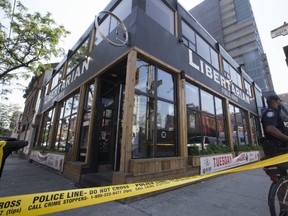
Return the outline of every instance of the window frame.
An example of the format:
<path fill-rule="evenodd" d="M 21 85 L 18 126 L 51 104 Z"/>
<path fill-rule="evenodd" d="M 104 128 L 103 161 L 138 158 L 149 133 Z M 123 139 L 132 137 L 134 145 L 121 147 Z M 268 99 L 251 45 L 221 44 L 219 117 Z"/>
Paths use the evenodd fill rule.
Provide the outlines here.
<path fill-rule="evenodd" d="M 172 157 L 179 155 L 178 154 L 178 138 L 177 101 L 176 93 L 177 87 L 177 76 L 165 69 L 154 64 L 150 64 L 142 59 L 138 59 L 142 65 L 137 67 L 140 68 L 143 66 L 148 67 L 153 67 L 154 78 L 153 87 L 154 91 L 148 92 L 142 91 L 136 88 L 135 89 L 134 104 L 141 101 L 140 100 L 136 101 L 135 98 L 138 97 L 138 98 L 145 97 L 145 101 L 149 101 L 149 103 L 152 103 L 151 112 L 147 113 L 147 107 L 146 105 L 145 119 L 152 124 L 145 123 L 145 128 L 151 127 L 148 132 L 152 131 L 152 136 L 146 140 L 149 144 L 150 148 L 150 154 L 145 152 L 143 156 L 136 154 L 137 146 L 132 147 L 132 159 L 147 158 Z M 168 144 L 163 144 L 158 142 L 160 141 L 158 130 L 158 125 L 157 125 L 159 114 L 158 116 L 159 103 L 167 104 L 173 107 L 173 113 L 172 117 L 173 125 L 173 130 L 169 131 L 163 132 L 164 133 L 173 138 L 174 143 Z M 157 89 L 158 82 L 157 82 L 160 71 L 166 73 L 171 76 L 173 84 L 173 101 L 168 98 L 162 97 L 158 95 L 158 87 Z M 134 126 L 138 127 L 137 121 L 137 117 L 138 113 L 134 113 L 136 106 L 134 105 L 133 116 L 135 125 L 133 123 L 133 128 Z M 164 150 L 164 153 L 160 151 L 163 146 Z M 164 120 L 166 121 L 165 125 L 166 125 L 168 120 Z M 132 146 L 133 144 L 133 136 L 132 138 Z M 152 112 L 152 115 L 147 115 Z M 170 149 L 171 145 L 173 150 Z M 167 148 L 168 147 L 168 151 L 165 151 Z M 165 110 L 167 108 L 170 109 L 165 106 Z M 174 133 L 174 136 L 170 135 Z M 162 131 L 165 129 L 161 128 Z M 163 135 L 163 137 L 167 138 Z M 150 141 L 153 143 L 149 143 Z"/>
<path fill-rule="evenodd" d="M 247 128 L 249 119 L 248 120 L 248 115 L 247 111 L 231 103 L 229 103 L 229 107 L 228 111 L 230 116 L 232 128 L 233 145 L 249 145 L 250 139 L 250 132 Z M 240 134 L 242 131 L 244 138 L 244 144 L 239 142 L 240 140 L 242 143 L 243 139 L 240 138 Z M 235 138 L 234 135 L 234 131 L 235 133 Z M 232 110 L 233 112 L 230 111 Z M 236 129 L 237 127 L 237 131 Z M 240 132 L 239 130 L 240 128 Z M 236 138 L 236 142 L 235 140 Z"/>
<path fill-rule="evenodd" d="M 218 71 L 220 71 L 219 53 L 197 33 L 184 19 L 181 20 L 182 32 L 182 38 L 183 44 L 196 53 L 207 62 L 215 69 Z M 189 31 L 193 34 L 190 38 L 190 35 L 186 35 L 186 33 L 189 34 Z"/>
<path fill-rule="evenodd" d="M 72 146 L 68 146 L 68 142 L 70 138 L 70 133 L 72 123 L 71 122 L 72 118 L 74 118 L 76 124 L 78 112 L 79 111 L 80 93 L 78 89 L 77 91 L 62 101 L 62 105 L 60 114 L 59 118 L 59 122 L 57 130 L 55 144 L 54 148 L 60 151 L 64 151 L 67 152 L 72 151 L 72 149 L 74 142 L 70 143 L 71 145 Z M 67 127 L 67 133 L 64 138 L 66 139 L 61 140 L 62 135 L 63 131 L 63 121 L 68 122 Z M 69 112 L 65 112 L 67 103 L 70 99 L 72 102 L 72 104 L 70 108 L 68 109 L 70 110 Z M 73 110 L 74 108 L 75 98 L 78 97 L 78 101 L 77 108 L 74 112 Z M 59 143 L 63 141 L 64 141 L 65 145 L 61 147 Z M 74 133 L 76 128 L 77 127 L 74 127 Z"/>
<path fill-rule="evenodd" d="M 205 90 L 198 86 L 197 86 L 190 82 L 185 82 L 186 98 L 188 94 L 187 89 L 189 85 L 198 90 L 200 109 L 195 108 L 191 107 L 188 108 L 187 100 L 186 99 L 187 114 L 186 112 L 187 118 L 187 146 L 189 155 L 193 155 L 195 152 L 195 148 L 197 145 L 198 149 L 197 151 L 206 149 L 207 143 L 205 145 L 204 138 L 208 138 L 209 139 L 215 136 L 216 141 L 220 146 L 222 142 L 222 144 L 227 145 L 226 141 L 227 139 L 225 131 L 226 125 L 225 121 L 223 100 L 214 94 Z M 204 92 L 211 95 L 213 98 L 213 113 L 205 111 L 202 106 L 203 104 L 201 92 Z M 222 109 L 222 113 L 219 115 L 216 109 L 216 100 L 221 102 Z M 198 137 L 202 140 L 201 144 L 189 143 L 190 139 Z M 191 114 L 195 115 L 194 116 L 194 123 L 190 123 Z M 211 123 L 211 119 L 214 122 L 212 127 L 206 128 L 206 125 L 209 125 Z M 211 134 L 205 134 L 205 129 L 211 130 Z M 193 127 L 190 127 L 191 124 L 195 129 L 195 133 L 193 134 Z M 192 132 L 192 133 L 189 133 L 189 127 Z M 206 124 L 206 121 L 210 122 L 209 124 Z M 198 125 L 198 132 L 196 125 Z M 223 131 L 219 130 L 222 128 Z M 220 133 L 224 132 L 223 135 Z M 222 124 L 223 128 L 221 126 Z M 197 122 L 198 119 L 198 124 Z"/>
<path fill-rule="evenodd" d="M 176 28 L 175 23 L 175 9 L 174 9 L 166 2 L 161 0 L 154 1 L 156 0 L 146 0 L 146 7 L 145 5 L 146 10 L 146 14 L 150 17 L 156 22 L 172 34 L 175 35 Z M 165 24 L 159 21 L 162 19 L 158 19 L 159 17 L 160 11 L 164 12 L 160 14 L 164 15 L 162 14 L 168 14 L 168 12 L 171 12 L 173 16 L 172 17 L 168 16 L 169 20 L 169 26 L 163 25 Z M 151 3 L 156 7 L 149 7 L 149 3 Z M 150 12 L 149 9 L 149 8 L 151 8 L 154 10 Z M 167 18 L 165 15 L 166 19 L 162 18 L 166 21 L 163 22 L 166 22 Z M 153 13 L 155 12 L 156 9 L 157 11 L 157 13 Z M 158 15 L 157 17 L 153 17 L 156 15 Z M 164 9 L 167 9 L 165 12 Z"/>

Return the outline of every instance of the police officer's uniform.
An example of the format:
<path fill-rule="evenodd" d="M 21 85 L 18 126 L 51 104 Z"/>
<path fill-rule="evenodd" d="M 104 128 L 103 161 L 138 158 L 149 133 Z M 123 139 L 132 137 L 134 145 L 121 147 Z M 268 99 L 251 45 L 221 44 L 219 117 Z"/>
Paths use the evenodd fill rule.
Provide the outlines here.
<path fill-rule="evenodd" d="M 284 133 L 285 129 L 284 123 L 281 117 L 280 116 L 280 112 L 278 109 L 272 108 L 267 108 L 269 109 L 265 110 L 263 114 L 261 119 L 264 131 L 265 139 L 265 141 L 263 145 L 263 148 L 265 155 L 270 157 L 281 154 L 285 153 L 286 149 L 285 146 L 282 141 L 277 138 L 273 137 L 273 136 L 266 132 L 266 126 L 271 125 L 275 126 L 275 127 L 283 133 Z"/>

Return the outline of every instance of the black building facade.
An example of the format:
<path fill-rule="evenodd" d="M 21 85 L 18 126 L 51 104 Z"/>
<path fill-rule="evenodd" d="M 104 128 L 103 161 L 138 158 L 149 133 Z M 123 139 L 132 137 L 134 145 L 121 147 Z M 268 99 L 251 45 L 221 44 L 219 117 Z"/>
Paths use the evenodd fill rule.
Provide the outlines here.
<path fill-rule="evenodd" d="M 45 92 L 42 98 L 42 106 L 39 132 L 37 138 L 37 145 L 52 148 L 64 153 L 65 157 L 63 174 L 83 183 L 85 175 L 100 173 L 111 177 L 111 184 L 186 176 L 199 173 L 199 168 L 189 166 L 189 153 L 187 145 L 192 140 L 208 137 L 216 145 L 226 145 L 232 148 L 236 145 L 257 145 L 260 136 L 259 111 L 262 107 L 262 97 L 261 90 L 245 72 L 176 0 L 163 1 L 159 0 L 114 0 L 104 9 L 113 13 L 123 21 L 128 31 L 128 43 L 123 46 L 116 47 L 105 41 L 98 32 L 109 39 L 117 37 L 121 41 L 125 41 L 117 26 L 106 13 L 102 13 L 96 21 L 101 26 L 97 30 L 94 21 L 91 25 L 54 71 L 51 77 L 45 84 Z M 199 149 L 206 149 L 207 142 L 200 142 Z"/>

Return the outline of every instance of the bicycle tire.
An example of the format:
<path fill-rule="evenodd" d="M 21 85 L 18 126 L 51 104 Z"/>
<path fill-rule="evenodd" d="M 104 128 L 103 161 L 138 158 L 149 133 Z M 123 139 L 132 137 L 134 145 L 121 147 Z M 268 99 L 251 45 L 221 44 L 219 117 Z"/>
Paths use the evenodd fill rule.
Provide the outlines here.
<path fill-rule="evenodd" d="M 268 203 L 270 211 L 271 216 L 287 216 L 288 214 L 288 176 L 284 176 L 279 180 L 277 184 L 273 183 L 271 184 L 268 197 Z"/>

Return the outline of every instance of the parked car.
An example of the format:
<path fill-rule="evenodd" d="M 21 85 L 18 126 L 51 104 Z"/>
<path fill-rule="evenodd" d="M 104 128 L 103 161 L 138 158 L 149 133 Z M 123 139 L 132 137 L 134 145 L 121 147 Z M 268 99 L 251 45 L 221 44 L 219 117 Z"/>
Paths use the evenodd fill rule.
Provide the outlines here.
<path fill-rule="evenodd" d="M 220 139 L 220 138 L 209 136 L 194 136 L 196 137 L 192 137 L 188 138 L 188 142 L 187 147 L 198 147 L 198 150 L 202 150 L 207 148 L 208 145 L 225 145 L 225 141 Z"/>

